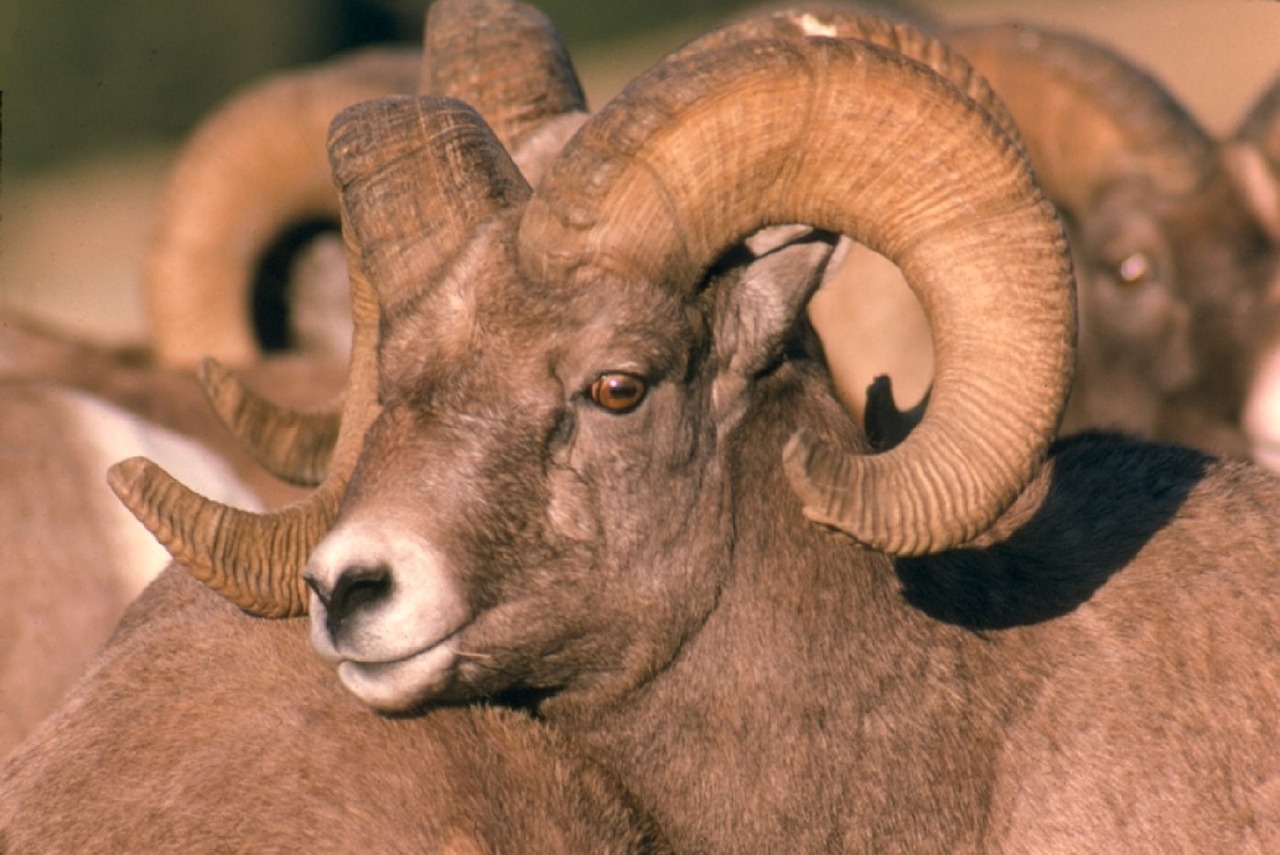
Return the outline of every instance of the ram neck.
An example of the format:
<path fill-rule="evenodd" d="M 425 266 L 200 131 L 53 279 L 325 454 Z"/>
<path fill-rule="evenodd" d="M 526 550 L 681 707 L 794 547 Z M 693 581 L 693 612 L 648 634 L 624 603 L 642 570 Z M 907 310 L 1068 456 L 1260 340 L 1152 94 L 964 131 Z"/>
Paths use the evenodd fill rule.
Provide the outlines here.
<path fill-rule="evenodd" d="M 974 670 L 995 670 L 982 640 L 968 632 L 927 619 L 903 603 L 891 561 L 803 522 L 797 502 L 785 500 L 786 483 L 779 464 L 781 446 L 799 421 L 829 420 L 822 428 L 842 431 L 843 415 L 806 404 L 801 383 L 796 395 L 777 395 L 742 432 L 752 443 L 738 450 L 734 466 L 745 489 L 737 489 L 731 575 L 713 613 L 672 664 L 627 702 L 604 713 L 558 709 L 555 718 L 629 782 L 681 851 L 787 851 L 878 850 L 913 839 L 929 849 L 931 831 L 950 844 L 981 841 L 1000 723 L 1008 713 L 1010 691 L 976 698 L 968 685 L 1001 686 L 1000 681 L 973 677 Z"/>

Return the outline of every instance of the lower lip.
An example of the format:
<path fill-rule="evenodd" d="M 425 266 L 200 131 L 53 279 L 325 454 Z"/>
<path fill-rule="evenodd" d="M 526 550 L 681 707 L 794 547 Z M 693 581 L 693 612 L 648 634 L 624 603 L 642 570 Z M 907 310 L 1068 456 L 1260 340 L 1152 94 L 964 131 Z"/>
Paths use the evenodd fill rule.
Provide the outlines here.
<path fill-rule="evenodd" d="M 386 662 L 362 662 L 347 660 L 338 664 L 337 671 L 340 680 L 347 689 L 373 707 L 387 711 L 402 711 L 429 698 L 443 689 L 451 678 L 456 657 L 452 644 L 447 640 L 402 659 Z"/>

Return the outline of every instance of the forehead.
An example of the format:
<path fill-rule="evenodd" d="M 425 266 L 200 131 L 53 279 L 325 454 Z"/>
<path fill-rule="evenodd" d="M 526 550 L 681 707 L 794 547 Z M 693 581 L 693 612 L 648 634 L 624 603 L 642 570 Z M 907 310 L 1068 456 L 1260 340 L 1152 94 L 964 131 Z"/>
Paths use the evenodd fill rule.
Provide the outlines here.
<path fill-rule="evenodd" d="M 585 277 L 586 282 L 531 282 L 520 274 L 509 230 L 494 231 L 472 241 L 433 283 L 385 314 L 381 336 L 379 362 L 384 385 L 444 381 L 493 366 L 518 374 L 525 369 L 556 372 L 558 362 L 598 359 L 604 363 L 628 353 L 631 362 L 654 362 L 669 358 L 688 344 L 690 313 L 675 294 L 654 284 Z"/>

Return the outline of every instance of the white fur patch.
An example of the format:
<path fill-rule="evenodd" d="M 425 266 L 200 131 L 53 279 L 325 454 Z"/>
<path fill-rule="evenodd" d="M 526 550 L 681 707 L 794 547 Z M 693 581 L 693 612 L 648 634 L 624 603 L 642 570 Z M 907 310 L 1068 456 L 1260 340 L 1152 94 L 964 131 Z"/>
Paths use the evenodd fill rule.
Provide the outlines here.
<path fill-rule="evenodd" d="M 109 551 L 110 565 L 119 571 L 121 584 L 134 596 L 169 563 L 168 553 L 111 493 L 105 479 L 106 470 L 119 460 L 138 455 L 149 457 L 189 487 L 215 500 L 250 510 L 261 510 L 261 503 L 222 460 L 198 442 L 145 421 L 135 415 L 87 394 L 60 389 L 56 394 L 62 401 L 69 435 L 76 441 L 87 472 L 102 472 L 102 478 L 91 489 L 101 489 L 108 500 L 102 504 L 109 518 L 102 520 L 111 542 L 103 545 Z"/>
<path fill-rule="evenodd" d="M 1275 347 L 1265 357 L 1253 381 L 1244 410 L 1243 421 L 1245 430 L 1253 446 L 1254 457 L 1257 462 L 1275 471 L 1280 471 L 1280 347 Z"/>
<path fill-rule="evenodd" d="M 800 21 L 801 27 L 806 36 L 811 36 L 833 38 L 837 37 L 837 29 L 834 25 L 824 23 L 811 14 L 807 13 L 802 16 Z"/>

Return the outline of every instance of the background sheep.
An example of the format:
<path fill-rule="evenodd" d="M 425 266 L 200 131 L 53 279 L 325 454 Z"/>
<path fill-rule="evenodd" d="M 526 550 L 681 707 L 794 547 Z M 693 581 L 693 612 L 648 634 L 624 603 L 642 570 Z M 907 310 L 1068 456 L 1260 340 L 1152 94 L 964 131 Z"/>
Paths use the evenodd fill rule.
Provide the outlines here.
<path fill-rule="evenodd" d="M 1263 295 L 1280 253 L 1223 168 L 1217 144 L 1157 80 L 1098 42 L 1032 27 L 1008 25 L 956 30 L 946 38 L 989 78 L 1023 133 L 1040 181 L 1067 221 L 1077 266 L 1081 309 L 1080 363 L 1063 428 L 1067 433 L 1089 427 L 1113 428 L 1235 456 L 1249 456 L 1252 447 L 1241 422 L 1260 349 L 1280 335 L 1280 316 Z M 829 349 L 849 352 L 833 362 L 849 373 L 837 379 L 856 408 L 874 376 L 889 374 L 899 399 L 909 406 L 922 398 L 931 376 L 931 351 L 923 315 L 892 266 L 862 251 L 817 295 L 812 313 Z M 870 306 L 856 328 L 837 328 L 831 319 L 853 315 L 840 310 L 843 299 Z"/>
<path fill-rule="evenodd" d="M 242 507 L 261 507 L 255 497 L 212 452 L 183 437 L 142 420 L 132 414 L 84 394 L 34 382 L 0 379 L 0 466 L 0 585 L 6 593 L 0 606 L 0 756 L 7 752 L 57 703 L 114 626 L 127 605 L 170 560 L 149 538 L 137 538 L 137 525 L 109 491 L 102 473 L 123 454 L 153 454 L 189 476 L 197 490 Z"/>
<path fill-rule="evenodd" d="M 1279 833 L 1273 779 L 1280 671 L 1255 653 L 1274 634 L 1278 483 L 1262 471 L 1182 450 L 1093 435 L 1064 443 L 1036 470 L 1066 400 L 1074 316 L 1065 243 L 1020 154 L 988 110 L 915 65 L 859 43 L 812 40 L 693 52 L 658 68 L 589 122 L 532 194 L 470 111 L 455 102 L 394 100 L 348 112 L 331 142 L 347 215 L 384 313 L 376 377 L 353 375 L 348 416 L 368 432 L 358 464 L 342 460 L 343 512 L 308 564 L 313 642 L 352 692 L 382 710 L 408 711 L 434 701 L 515 694 L 621 776 L 680 850 L 846 849 L 1273 848 Z M 938 323 L 938 380 L 925 421 L 895 450 L 876 457 L 834 398 L 822 363 L 804 349 L 800 314 L 816 282 L 734 270 L 731 256 L 705 291 L 703 278 L 721 251 L 762 224 L 812 221 L 886 250 L 907 271 Z M 178 554 L 231 575 L 237 602 L 299 593 L 299 578 L 260 580 L 243 571 L 295 562 L 333 511 L 326 496 L 298 517 L 254 522 L 286 550 L 266 559 L 224 545 L 247 530 L 243 516 L 212 533 L 171 497 L 174 484 L 136 461 L 115 471 L 114 485 Z M 825 170 L 832 144 L 866 149 L 859 176 Z M 828 247 L 817 235 L 771 254 L 821 256 Z M 749 114 L 752 133 L 709 145 Z M 414 228 L 422 198 L 448 199 Z M 847 73 L 867 89 L 841 89 Z"/>
<path fill-rule="evenodd" d="M 157 208 L 153 238 L 145 263 L 145 285 L 153 337 L 152 346 L 158 364 L 192 369 L 209 355 L 239 367 L 261 360 L 264 341 L 286 346 L 303 337 L 326 345 L 316 354 L 341 363 L 345 360 L 350 328 L 345 277 L 315 271 L 314 262 L 298 276 L 284 275 L 254 291 L 255 276 L 272 244 L 293 233 L 302 239 L 326 224 L 331 231 L 337 227 L 334 192 L 326 167 L 322 139 L 332 117 L 345 106 L 384 94 L 417 91 L 422 63 L 420 51 L 367 51 L 257 82 L 222 104 L 192 132 L 170 171 Z M 339 333 L 291 328 L 292 320 L 328 314 L 336 284 Z"/>

